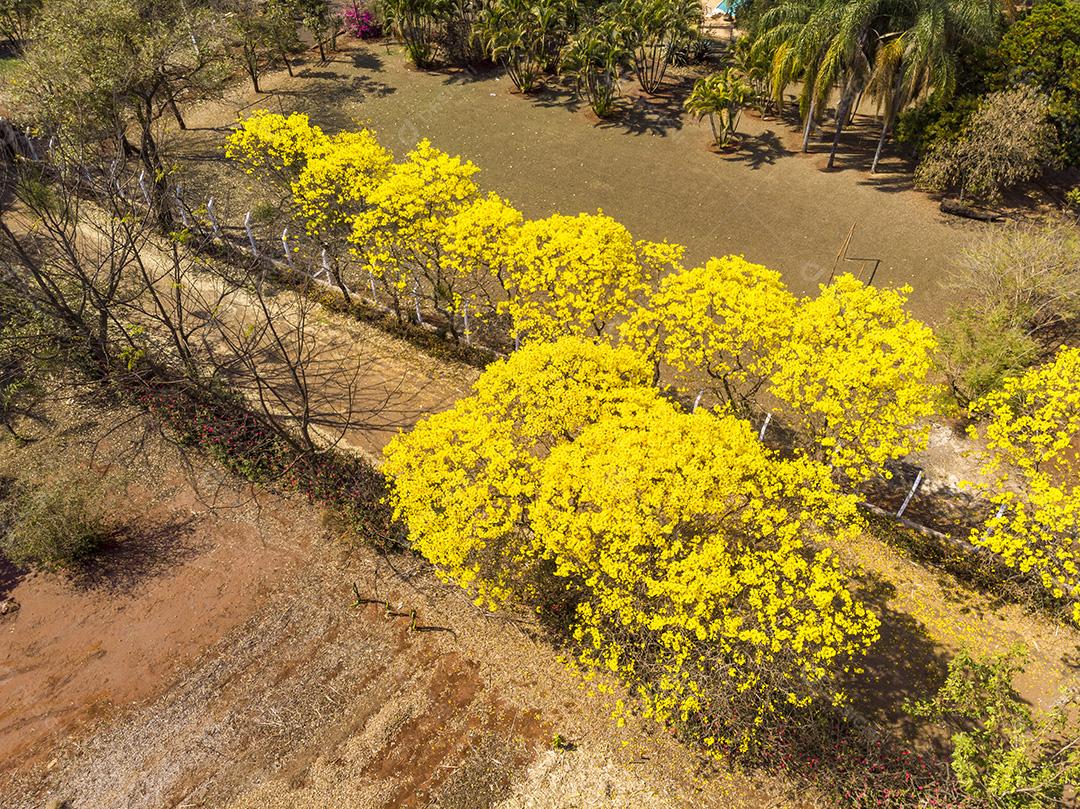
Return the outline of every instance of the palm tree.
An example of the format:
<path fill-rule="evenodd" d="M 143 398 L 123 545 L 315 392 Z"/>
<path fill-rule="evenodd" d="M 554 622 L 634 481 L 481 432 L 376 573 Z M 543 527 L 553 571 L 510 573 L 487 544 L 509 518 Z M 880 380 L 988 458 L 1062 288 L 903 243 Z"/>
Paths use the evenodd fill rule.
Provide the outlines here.
<path fill-rule="evenodd" d="M 993 39 L 1000 8 L 1000 0 L 915 0 L 908 15 L 893 20 L 894 30 L 883 35 L 867 88 L 883 109 L 882 127 L 870 172 L 876 172 L 885 141 L 900 111 L 905 107 L 933 94 L 946 98 L 955 91 L 958 52 L 963 47 L 991 43 Z"/>
<path fill-rule="evenodd" d="M 643 90 L 650 94 L 656 93 L 678 48 L 699 36 L 702 17 L 702 7 L 699 0 L 622 0 L 617 12 L 624 41 L 630 52 L 635 73 Z"/>
<path fill-rule="evenodd" d="M 731 67 L 722 71 L 700 79 L 696 82 L 685 103 L 686 110 L 699 118 L 708 117 L 715 143 L 718 147 L 726 145 L 730 137 L 736 130 L 740 111 L 752 94 L 752 89 Z"/>
<path fill-rule="evenodd" d="M 619 89 L 619 75 L 627 56 L 619 34 L 619 27 L 616 19 L 606 19 L 584 26 L 571 38 L 562 54 L 562 71 L 575 79 L 579 93 L 583 92 L 595 114 L 599 117 L 604 117 L 612 111 Z"/>
<path fill-rule="evenodd" d="M 774 95 L 782 99 L 783 90 L 793 81 L 801 79 L 800 110 L 805 116 L 804 151 L 807 147 L 812 121 L 818 109 L 824 106 L 832 89 L 838 82 L 841 86 L 841 94 L 836 113 L 836 125 L 828 165 L 832 169 L 844 126 L 850 116 L 855 99 L 864 88 L 871 72 L 874 52 L 879 40 L 878 31 L 888 30 L 891 8 L 903 0 L 782 0 L 779 4 L 764 14 L 761 20 L 762 46 L 773 53 L 772 84 Z"/>

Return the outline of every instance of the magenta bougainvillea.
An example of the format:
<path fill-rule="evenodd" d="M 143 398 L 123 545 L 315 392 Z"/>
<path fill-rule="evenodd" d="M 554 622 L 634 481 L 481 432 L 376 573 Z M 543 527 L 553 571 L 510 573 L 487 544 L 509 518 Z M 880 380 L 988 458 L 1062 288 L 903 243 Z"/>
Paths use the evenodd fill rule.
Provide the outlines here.
<path fill-rule="evenodd" d="M 358 39 L 371 39 L 381 35 L 381 29 L 374 15 L 369 9 L 357 4 L 353 5 L 345 9 L 343 16 L 347 32 Z"/>

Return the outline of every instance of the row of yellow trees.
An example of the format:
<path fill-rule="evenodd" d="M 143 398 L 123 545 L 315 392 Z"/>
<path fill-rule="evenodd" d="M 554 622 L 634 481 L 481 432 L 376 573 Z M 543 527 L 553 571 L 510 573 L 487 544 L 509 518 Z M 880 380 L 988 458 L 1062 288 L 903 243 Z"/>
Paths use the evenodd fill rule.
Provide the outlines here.
<path fill-rule="evenodd" d="M 339 271 L 350 283 L 378 283 L 401 312 L 412 297 L 439 313 L 455 336 L 468 323 L 501 323 L 523 346 L 482 374 L 472 395 L 393 440 L 385 455 L 395 508 L 419 551 L 491 609 L 513 600 L 570 622 L 582 666 L 613 671 L 652 716 L 694 729 L 706 744 L 750 744 L 755 726 L 818 698 L 842 699 L 842 683 L 876 637 L 877 619 L 851 593 L 828 547 L 861 528 L 854 488 L 926 443 L 929 420 L 942 407 L 942 390 L 931 381 L 935 346 L 932 330 L 905 313 L 906 290 L 877 290 L 846 274 L 821 287 L 817 297 L 795 298 L 775 272 L 732 255 L 686 269 L 679 245 L 636 241 L 622 225 L 601 213 L 527 220 L 502 198 L 479 192 L 474 166 L 422 142 L 398 163 L 368 130 L 328 136 L 302 116 L 261 113 L 246 119 L 228 140 L 228 155 L 280 185 L 311 238 L 350 257 Z M 1080 511 L 1076 464 L 1080 426 L 1080 351 L 1063 349 L 1056 360 L 972 405 L 988 447 L 989 497 L 1000 510 L 969 538 L 1021 571 L 1032 573 L 1056 596 L 1073 596 L 1080 574 L 1074 560 Z M 767 448 L 748 419 L 770 412 L 794 437 L 784 455 Z M 689 405 L 708 391 L 710 408 Z"/>

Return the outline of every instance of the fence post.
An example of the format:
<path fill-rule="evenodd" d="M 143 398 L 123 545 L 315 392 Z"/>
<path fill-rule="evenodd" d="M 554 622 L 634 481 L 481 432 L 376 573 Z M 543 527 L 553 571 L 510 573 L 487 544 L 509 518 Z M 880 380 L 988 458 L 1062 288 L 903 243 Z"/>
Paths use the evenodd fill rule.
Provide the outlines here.
<path fill-rule="evenodd" d="M 327 283 L 332 283 L 332 275 L 330 271 L 330 264 L 326 248 L 324 247 L 321 252 L 321 271 L 314 277 L 318 277 L 320 274 L 324 276 Z"/>
<path fill-rule="evenodd" d="M 174 188 L 174 194 L 181 217 L 181 219 L 185 229 L 190 229 L 190 221 L 181 195 L 182 185 L 178 184 Z"/>
<path fill-rule="evenodd" d="M 413 293 L 417 323 L 423 326 L 424 322 L 421 312 L 419 294 L 419 282 L 415 282 L 413 288 Z"/>
<path fill-rule="evenodd" d="M 704 393 L 704 389 L 700 389 L 693 403 L 692 412 L 696 412 L 699 406 Z"/>
<path fill-rule="evenodd" d="M 214 211 L 214 197 L 209 197 L 206 208 L 211 224 L 214 238 L 220 239 L 221 233 L 218 221 Z"/>
<path fill-rule="evenodd" d="M 919 469 L 915 480 L 910 490 L 905 498 L 896 514 L 896 518 L 901 518 L 913 497 L 917 491 L 923 479 L 923 470 Z"/>
<path fill-rule="evenodd" d="M 138 180 L 140 189 L 146 205 L 149 207 L 152 205 L 149 191 L 146 184 L 145 171 L 141 171 Z"/>
<path fill-rule="evenodd" d="M 251 226 L 252 212 L 249 210 L 246 214 L 244 220 L 244 225 L 251 249 L 252 253 L 255 258 L 259 258 L 259 253 L 254 235 Z"/>
<path fill-rule="evenodd" d="M 288 229 L 286 226 L 281 233 L 281 240 L 287 265 L 291 270 L 294 269 L 293 261 L 288 240 Z"/>
<path fill-rule="evenodd" d="M 469 302 L 465 300 L 463 311 L 463 318 L 465 339 L 467 344 L 471 344 L 471 339 L 470 326 L 468 314 L 469 306 Z"/>
<path fill-rule="evenodd" d="M 759 441 L 763 441 L 767 430 L 771 422 L 772 417 L 772 413 L 770 411 L 766 416 L 766 417 L 760 429 L 759 434 Z"/>
<path fill-rule="evenodd" d="M 1006 509 L 1006 503 L 1002 503 L 999 508 L 996 514 L 994 519 L 997 520 L 1003 516 Z M 988 538 L 992 535 L 994 530 L 996 526 L 990 526 L 987 530 L 986 537 Z"/>

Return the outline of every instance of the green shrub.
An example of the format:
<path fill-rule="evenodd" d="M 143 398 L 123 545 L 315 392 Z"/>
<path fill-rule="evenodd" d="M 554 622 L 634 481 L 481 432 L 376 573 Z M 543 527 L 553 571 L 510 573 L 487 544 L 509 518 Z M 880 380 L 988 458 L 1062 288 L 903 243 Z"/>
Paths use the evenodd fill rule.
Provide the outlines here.
<path fill-rule="evenodd" d="M 932 100 L 907 110 L 900 115 L 897 122 L 895 136 L 897 141 L 905 146 L 916 157 L 921 158 L 939 144 L 958 139 L 964 131 L 970 117 L 979 105 L 981 97 L 968 95 L 954 97 L 947 101 Z"/>
<path fill-rule="evenodd" d="M 1047 711 L 1032 711 L 1012 686 L 1014 676 L 1023 671 L 1026 654 L 1020 646 L 979 661 L 963 650 L 950 662 L 948 677 L 933 699 L 907 706 L 914 715 L 943 720 L 956 729 L 952 737 L 952 768 L 963 790 L 980 805 L 1017 809 L 1062 806 L 1066 788 L 1075 785 L 1080 777 L 1080 727 L 1076 722 L 1074 700 L 1063 700 Z"/>
<path fill-rule="evenodd" d="M 1000 386 L 1005 377 L 1021 373 L 1039 358 L 1040 352 L 1039 344 L 1000 307 L 988 313 L 971 306 L 955 309 L 938 331 L 939 343 L 943 353 L 942 365 L 954 393 L 959 402 L 965 405 Z"/>
<path fill-rule="evenodd" d="M 6 529 L 0 543 L 0 554 L 17 565 L 52 571 L 76 566 L 95 552 L 110 532 L 103 502 L 104 487 L 100 479 L 85 472 L 63 471 L 39 483 L 16 482 L 5 506 L 4 513 Z"/>

